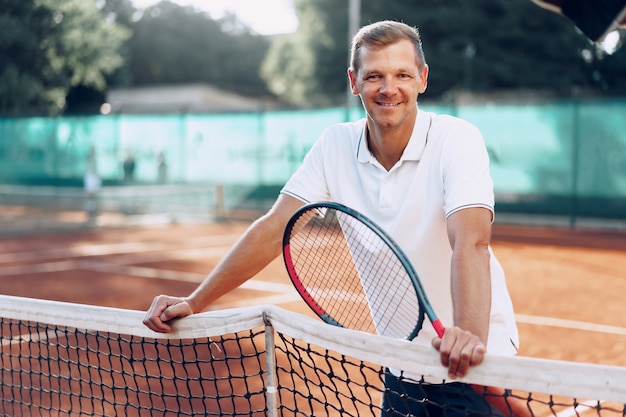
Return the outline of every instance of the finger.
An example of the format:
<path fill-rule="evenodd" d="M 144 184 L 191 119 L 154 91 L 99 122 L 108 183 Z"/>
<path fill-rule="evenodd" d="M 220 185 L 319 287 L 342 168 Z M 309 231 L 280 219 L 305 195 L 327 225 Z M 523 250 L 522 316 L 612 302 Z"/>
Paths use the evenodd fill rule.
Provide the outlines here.
<path fill-rule="evenodd" d="M 471 367 L 480 364 L 484 358 L 485 348 L 482 343 L 475 343 L 471 340 L 461 348 L 458 354 L 452 354 L 450 359 L 448 372 L 451 379 L 464 378 Z"/>
<path fill-rule="evenodd" d="M 447 331 L 442 338 L 434 338 L 432 341 L 433 346 L 439 351 L 440 355 L 440 359 L 442 366 L 448 368 L 450 365 L 450 358 L 452 354 L 452 349 L 454 348 L 456 341 L 456 335 L 454 331 Z"/>
<path fill-rule="evenodd" d="M 155 314 L 148 312 L 143 320 L 143 324 L 153 331 L 161 333 L 167 333 L 171 331 L 171 326 L 161 320 L 160 314 Z"/>
<path fill-rule="evenodd" d="M 470 366 L 475 366 L 479 365 L 483 361 L 486 351 L 486 347 L 481 343 L 482 344 L 478 344 L 473 350 L 473 353 L 470 362 Z"/>
<path fill-rule="evenodd" d="M 167 320 L 163 320 L 162 316 L 164 311 L 175 301 L 169 297 L 163 296 L 157 296 L 153 301 L 143 320 L 143 324 L 152 330 L 157 332 L 166 333 L 171 331 L 171 326 L 165 323 Z"/>
<path fill-rule="evenodd" d="M 432 339 L 431 344 L 437 351 L 439 351 L 441 346 L 442 340 L 441 338 L 437 337 L 436 337 Z"/>
<path fill-rule="evenodd" d="M 472 353 L 473 347 L 469 345 L 465 345 L 458 353 L 451 355 L 449 362 L 448 374 L 451 379 L 455 379 L 464 377 L 469 367 L 469 363 Z"/>
<path fill-rule="evenodd" d="M 191 309 L 187 302 L 180 300 L 180 301 L 167 307 L 160 315 L 161 322 L 167 322 L 172 320 L 178 318 L 184 317 L 191 314 Z"/>
<path fill-rule="evenodd" d="M 441 363 L 444 367 L 448 368 L 448 374 L 450 379 L 456 379 L 465 376 L 470 366 L 480 363 L 484 355 L 485 350 L 484 346 L 480 340 L 469 332 L 456 327 L 448 329 L 441 340 L 433 339 L 432 344 L 439 350 Z"/>

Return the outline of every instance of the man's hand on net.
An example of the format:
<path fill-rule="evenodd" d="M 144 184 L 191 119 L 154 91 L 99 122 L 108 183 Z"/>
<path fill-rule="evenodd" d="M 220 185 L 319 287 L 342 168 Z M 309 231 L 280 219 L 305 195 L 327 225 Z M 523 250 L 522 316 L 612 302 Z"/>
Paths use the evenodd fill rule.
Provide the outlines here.
<path fill-rule="evenodd" d="M 185 298 L 168 296 L 164 295 L 160 295 L 155 297 L 143 320 L 143 324 L 154 331 L 162 333 L 167 333 L 172 330 L 169 322 L 174 319 L 184 317 L 193 314 L 193 310 Z"/>
<path fill-rule="evenodd" d="M 457 327 L 446 328 L 443 338 L 434 338 L 432 342 L 433 346 L 439 351 L 442 365 L 447 368 L 450 379 L 455 379 L 464 377 L 471 366 L 475 366 L 481 363 L 484 357 L 486 351 L 486 347 L 479 338 L 470 332 Z"/>

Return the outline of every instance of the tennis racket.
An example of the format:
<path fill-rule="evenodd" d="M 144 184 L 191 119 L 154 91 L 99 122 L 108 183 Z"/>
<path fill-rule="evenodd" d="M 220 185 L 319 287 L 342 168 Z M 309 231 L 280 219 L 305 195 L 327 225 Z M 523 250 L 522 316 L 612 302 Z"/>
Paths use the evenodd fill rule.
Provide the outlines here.
<path fill-rule="evenodd" d="M 443 337 L 444 329 L 427 298 L 416 272 L 408 258 L 394 240 L 372 221 L 357 211 L 338 203 L 324 202 L 305 205 L 295 212 L 287 224 L 283 238 L 283 256 L 286 268 L 293 284 L 303 299 L 320 318 L 329 324 L 386 336 L 411 340 L 416 337 L 421 328 L 426 314 L 439 336 Z"/>

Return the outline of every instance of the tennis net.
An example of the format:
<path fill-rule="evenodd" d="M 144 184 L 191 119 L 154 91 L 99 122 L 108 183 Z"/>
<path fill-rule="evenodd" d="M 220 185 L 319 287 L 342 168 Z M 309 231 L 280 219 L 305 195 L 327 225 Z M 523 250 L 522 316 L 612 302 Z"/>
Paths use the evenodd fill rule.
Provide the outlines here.
<path fill-rule="evenodd" d="M 446 379 L 446 373 L 433 349 L 410 342 L 371 335 L 330 326 L 313 319 L 272 306 L 262 306 L 202 313 L 177 321 L 174 333 L 163 335 L 154 333 L 142 325 L 143 312 L 7 296 L 0 296 L 0 396 L 0 416 L 230 416 L 381 416 L 382 398 L 393 393 L 383 385 L 387 368 L 425 375 L 414 383 L 418 387 L 430 386 L 433 379 Z M 487 356 L 483 364 L 471 370 L 466 380 L 492 404 L 497 404 L 505 415 L 559 416 L 592 415 L 626 415 L 626 368 L 517 357 Z M 432 402 L 430 410 L 437 415 L 448 415 L 450 404 Z M 412 401 L 408 396 L 398 393 L 403 400 Z"/>

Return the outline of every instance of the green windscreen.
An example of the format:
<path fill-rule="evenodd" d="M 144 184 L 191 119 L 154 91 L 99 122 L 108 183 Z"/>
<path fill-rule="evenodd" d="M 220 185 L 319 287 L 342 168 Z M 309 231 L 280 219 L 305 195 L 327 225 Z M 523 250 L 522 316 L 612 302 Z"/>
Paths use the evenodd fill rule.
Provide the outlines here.
<path fill-rule="evenodd" d="M 320 110 L 227 114 L 126 115 L 48 118 L 0 118 L 0 182 L 7 183 L 81 186 L 89 155 L 93 155 L 97 171 L 105 184 L 124 184 L 123 160 L 130 154 L 135 160 L 134 182 L 144 184 L 164 182 L 179 183 L 233 184 L 251 187 L 278 187 L 288 179 L 311 146 L 327 126 L 364 116 L 361 110 L 353 111 L 350 118 L 343 107 Z M 451 107 L 421 104 L 423 109 L 462 117 L 476 125 L 482 132 L 489 151 L 499 211 L 509 211 L 591 215 L 622 218 L 626 215 L 626 100 L 604 100 L 600 101 L 561 101 L 538 104 L 507 104 L 467 105 Z"/>

